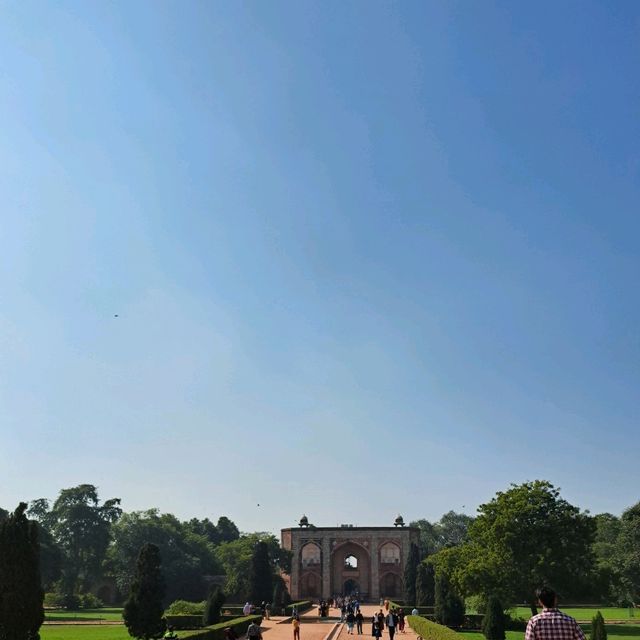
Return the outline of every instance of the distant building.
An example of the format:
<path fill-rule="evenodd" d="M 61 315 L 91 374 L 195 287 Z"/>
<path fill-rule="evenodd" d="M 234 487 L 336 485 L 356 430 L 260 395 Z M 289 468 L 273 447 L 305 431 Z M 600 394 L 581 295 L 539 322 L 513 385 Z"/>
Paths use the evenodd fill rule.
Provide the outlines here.
<path fill-rule="evenodd" d="M 401 597 L 403 572 L 411 543 L 419 543 L 419 529 L 405 526 L 400 515 L 392 527 L 355 527 L 351 524 L 338 527 L 314 527 L 304 515 L 298 528 L 288 528 L 281 531 L 281 546 L 293 552 L 291 572 L 287 582 L 293 600 L 327 598 L 337 594 L 346 595 L 356 594 L 363 600 L 377 600 L 382 597 Z"/>

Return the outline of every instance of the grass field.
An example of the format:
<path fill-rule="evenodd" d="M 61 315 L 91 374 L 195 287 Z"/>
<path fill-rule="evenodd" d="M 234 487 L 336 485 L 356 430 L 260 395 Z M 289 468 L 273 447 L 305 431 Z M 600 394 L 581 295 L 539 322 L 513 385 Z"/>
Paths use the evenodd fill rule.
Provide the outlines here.
<path fill-rule="evenodd" d="M 49 610 L 45 611 L 45 620 L 50 621 L 60 621 L 67 620 L 72 621 L 79 620 L 83 621 L 92 620 L 97 622 L 102 621 L 122 621 L 122 608 L 102 608 L 98 609 L 89 609 L 73 611 L 53 611 Z"/>
<path fill-rule="evenodd" d="M 614 640 L 640 640 L 640 625 L 626 625 L 620 624 L 618 625 L 606 625 L 608 637 Z M 524 636 L 524 632 L 518 631 L 506 631 L 506 640 L 523 640 Z M 485 640 L 481 632 L 461 632 L 466 640 Z M 587 638 L 590 632 L 590 625 L 581 625 Z"/>
<path fill-rule="evenodd" d="M 609 607 L 595 608 L 568 608 L 560 607 L 562 611 L 580 621 L 590 621 L 599 610 L 606 621 L 611 620 L 628 620 L 640 623 L 640 610 L 631 610 L 635 615 L 632 617 L 628 608 L 613 608 Z M 525 607 L 516 607 L 516 617 L 527 619 L 531 616 L 531 612 L 529 608 Z"/>
<path fill-rule="evenodd" d="M 43 625 L 40 630 L 40 634 L 41 640 L 132 640 L 124 626 L 90 625 Z"/>

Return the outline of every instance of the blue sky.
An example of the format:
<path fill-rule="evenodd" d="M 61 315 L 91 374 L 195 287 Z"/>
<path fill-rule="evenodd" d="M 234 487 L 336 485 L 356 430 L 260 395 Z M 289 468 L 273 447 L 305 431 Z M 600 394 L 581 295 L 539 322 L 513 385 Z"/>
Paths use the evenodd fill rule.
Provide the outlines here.
<path fill-rule="evenodd" d="M 244 530 L 278 530 L 307 513 L 314 524 L 391 524 L 396 514 L 435 519 L 449 509 L 472 511 L 510 483 L 545 478 L 560 486 L 566 499 L 593 511 L 619 511 L 640 499 L 638 419 L 640 404 L 640 303 L 638 299 L 640 210 L 640 5 L 634 2 L 194 2 L 5 2 L 0 9 L 0 188 L 2 195 L 0 277 L 0 505 L 7 507 L 83 482 L 97 484 L 104 498 L 120 496 L 127 511 L 155 506 L 183 517 L 228 515 Z"/>

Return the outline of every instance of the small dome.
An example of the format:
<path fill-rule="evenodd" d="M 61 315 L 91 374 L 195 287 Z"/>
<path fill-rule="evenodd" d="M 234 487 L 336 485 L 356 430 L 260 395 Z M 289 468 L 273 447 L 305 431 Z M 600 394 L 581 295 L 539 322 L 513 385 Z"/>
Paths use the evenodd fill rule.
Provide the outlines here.
<path fill-rule="evenodd" d="M 303 515 L 299 522 L 299 526 L 301 527 L 305 526 L 309 526 L 309 522 L 307 516 L 305 515 Z"/>
<path fill-rule="evenodd" d="M 395 520 L 394 522 L 394 526 L 405 526 L 405 524 L 402 516 L 400 515 L 398 515 Z"/>

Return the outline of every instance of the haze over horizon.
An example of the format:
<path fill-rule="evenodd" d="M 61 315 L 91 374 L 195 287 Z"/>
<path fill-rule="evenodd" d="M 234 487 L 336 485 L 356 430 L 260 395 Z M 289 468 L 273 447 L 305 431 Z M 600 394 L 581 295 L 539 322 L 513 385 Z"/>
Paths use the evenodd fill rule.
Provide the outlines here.
<path fill-rule="evenodd" d="M 618 514 L 640 499 L 639 443 L 640 375 L 640 119 L 640 4 L 632 2 L 507 3 L 137 2 L 4 3 L 0 8 L 0 180 L 2 196 L 0 279 L 0 506 L 12 510 L 20 499 L 55 498 L 60 489 L 83 483 L 97 484 L 101 498 L 122 497 L 125 511 L 156 507 L 184 518 L 229 516 L 244 532 L 294 526 L 304 512 L 316 526 L 393 524 L 394 517 L 436 519 L 451 509 L 468 513 L 513 483 L 545 478 L 561 488 L 563 497 L 581 508 Z"/>

